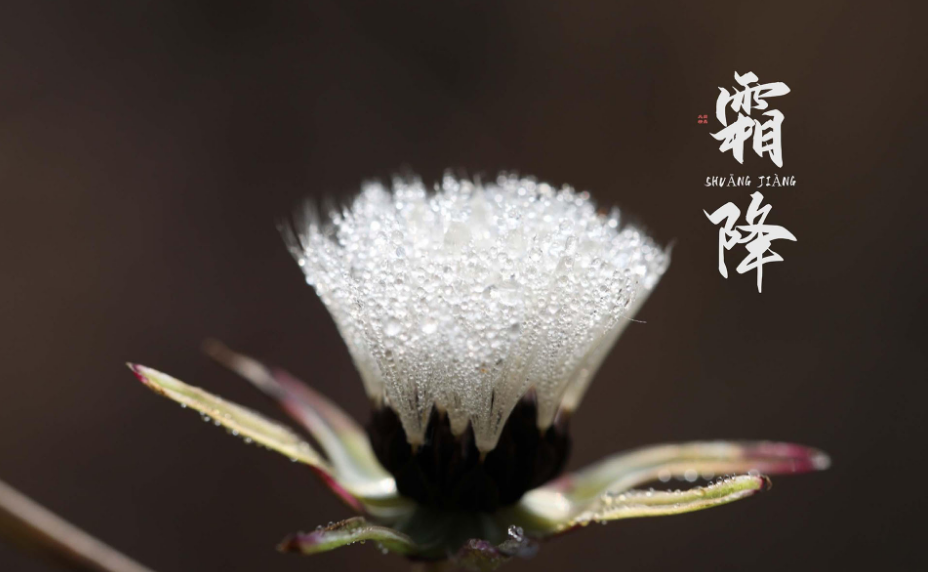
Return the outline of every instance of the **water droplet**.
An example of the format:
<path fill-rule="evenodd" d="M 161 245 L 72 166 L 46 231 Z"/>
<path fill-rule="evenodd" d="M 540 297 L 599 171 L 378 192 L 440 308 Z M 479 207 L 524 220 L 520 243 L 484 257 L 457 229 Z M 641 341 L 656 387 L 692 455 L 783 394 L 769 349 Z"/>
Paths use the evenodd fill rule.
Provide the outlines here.
<path fill-rule="evenodd" d="M 399 321 L 392 319 L 387 321 L 386 325 L 384 327 L 384 334 L 390 337 L 393 337 L 400 333 L 402 329 L 402 327 Z"/>

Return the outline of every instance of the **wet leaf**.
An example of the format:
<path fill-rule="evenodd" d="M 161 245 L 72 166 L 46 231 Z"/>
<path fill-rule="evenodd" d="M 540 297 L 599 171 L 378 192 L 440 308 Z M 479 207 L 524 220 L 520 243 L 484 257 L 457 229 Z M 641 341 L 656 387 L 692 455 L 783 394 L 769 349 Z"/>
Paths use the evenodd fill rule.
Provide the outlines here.
<path fill-rule="evenodd" d="M 278 546 L 278 550 L 285 552 L 295 552 L 307 555 L 325 552 L 348 545 L 370 541 L 377 543 L 382 549 L 402 555 L 413 555 L 420 551 L 412 539 L 403 533 L 388 527 L 368 523 L 363 517 L 353 517 L 307 533 L 296 533 L 285 538 Z"/>
<path fill-rule="evenodd" d="M 762 442 L 724 442 L 718 441 L 654 446 L 614 455 L 594 464 L 527 493 L 513 511 L 513 518 L 530 530 L 550 531 L 575 518 L 607 492 L 617 494 L 651 482 L 681 479 L 692 482 L 700 478 L 711 478 L 717 475 L 748 473 L 752 475 L 797 473 L 826 469 L 830 462 L 826 454 L 816 449 L 788 443 Z"/>
<path fill-rule="evenodd" d="M 333 403 L 309 386 L 282 370 L 272 370 L 250 357 L 236 353 L 217 341 L 211 340 L 204 344 L 205 351 L 218 362 L 240 375 L 277 402 L 295 420 L 300 423 L 321 446 L 339 482 L 369 504 L 369 511 L 383 519 L 410 511 L 412 506 L 398 495 L 394 479 L 378 462 L 365 431 L 349 416 Z"/>
<path fill-rule="evenodd" d="M 310 466 L 331 489 L 351 507 L 359 511 L 363 509 L 356 497 L 334 478 L 331 467 L 312 446 L 289 429 L 251 410 L 227 401 L 199 388 L 188 385 L 166 374 L 141 365 L 129 364 L 130 368 L 142 383 L 155 392 L 179 403 L 183 406 L 200 412 L 204 419 L 225 427 L 233 434 L 278 452 L 293 460 Z"/>
<path fill-rule="evenodd" d="M 617 454 L 532 491 L 526 495 L 525 502 L 545 508 L 551 518 L 561 520 L 607 491 L 619 492 L 660 480 L 667 481 L 673 478 L 694 481 L 698 478 L 711 478 L 718 475 L 742 473 L 777 474 L 798 473 L 826 469 L 830 462 L 826 454 L 816 449 L 788 443 L 764 442 L 720 442 L 698 442 L 654 446 Z"/>
<path fill-rule="evenodd" d="M 743 499 L 769 489 L 771 485 L 769 478 L 765 476 L 742 475 L 723 479 L 705 487 L 695 487 L 680 491 L 648 491 L 636 490 L 621 492 L 607 492 L 589 507 L 564 525 L 562 531 L 595 522 L 605 522 L 622 519 L 682 514 L 710 508 Z"/>

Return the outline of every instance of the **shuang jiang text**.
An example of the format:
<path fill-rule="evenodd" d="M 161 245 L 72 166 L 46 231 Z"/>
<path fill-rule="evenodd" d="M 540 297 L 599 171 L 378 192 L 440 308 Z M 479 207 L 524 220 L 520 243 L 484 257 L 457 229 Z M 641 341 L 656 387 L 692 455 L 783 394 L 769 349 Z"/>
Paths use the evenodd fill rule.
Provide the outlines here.
<path fill-rule="evenodd" d="M 731 174 L 727 176 L 707 176 L 705 180 L 705 187 L 752 187 L 756 188 L 773 187 L 795 187 L 797 183 L 796 176 L 781 176 L 776 174 L 770 175 L 761 175 L 756 178 L 755 184 L 752 184 L 752 178 L 748 175 L 744 175 L 736 176 Z"/>

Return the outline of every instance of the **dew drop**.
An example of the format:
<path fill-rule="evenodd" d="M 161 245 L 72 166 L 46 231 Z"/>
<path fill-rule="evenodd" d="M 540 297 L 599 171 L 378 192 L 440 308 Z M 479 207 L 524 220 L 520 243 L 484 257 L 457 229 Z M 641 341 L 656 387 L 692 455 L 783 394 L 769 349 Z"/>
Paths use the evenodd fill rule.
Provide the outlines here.
<path fill-rule="evenodd" d="M 388 320 L 384 328 L 384 333 L 386 336 L 393 337 L 400 333 L 402 329 L 400 322 L 394 319 L 390 319 L 392 320 Z"/>

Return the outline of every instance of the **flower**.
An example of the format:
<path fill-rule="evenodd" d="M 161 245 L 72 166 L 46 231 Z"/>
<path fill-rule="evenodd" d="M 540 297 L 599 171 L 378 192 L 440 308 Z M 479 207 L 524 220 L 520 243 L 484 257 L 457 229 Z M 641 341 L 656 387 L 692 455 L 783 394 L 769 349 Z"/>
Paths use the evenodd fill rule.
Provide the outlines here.
<path fill-rule="evenodd" d="M 570 449 L 568 425 L 600 363 L 667 268 L 670 254 L 635 226 L 623 222 L 615 208 L 607 215 L 598 213 L 588 194 L 503 174 L 491 185 L 445 177 L 432 193 L 417 180 L 394 180 L 392 191 L 370 182 L 350 206 L 323 219 L 311 207 L 283 232 L 291 252 L 330 313 L 351 354 L 374 409 L 366 431 L 323 396 L 282 370 L 270 369 L 213 341 L 206 351 L 271 396 L 317 441 L 322 453 L 293 432 L 257 414 L 150 368 L 129 364 L 140 380 L 153 390 L 195 410 L 232 432 L 307 465 L 360 516 L 285 539 L 279 549 L 312 554 L 360 541 L 375 540 L 384 549 L 418 559 L 449 559 L 466 568 L 492 569 L 514 556 L 533 555 L 540 541 L 592 522 L 689 512 L 742 499 L 770 487 L 765 473 L 802 472 L 826 468 L 829 458 L 815 449 L 784 443 L 699 442 L 651 447 L 616 455 L 571 475 L 560 476 Z M 731 475 L 684 491 L 638 490 L 649 482 L 677 477 L 692 480 Z"/>

